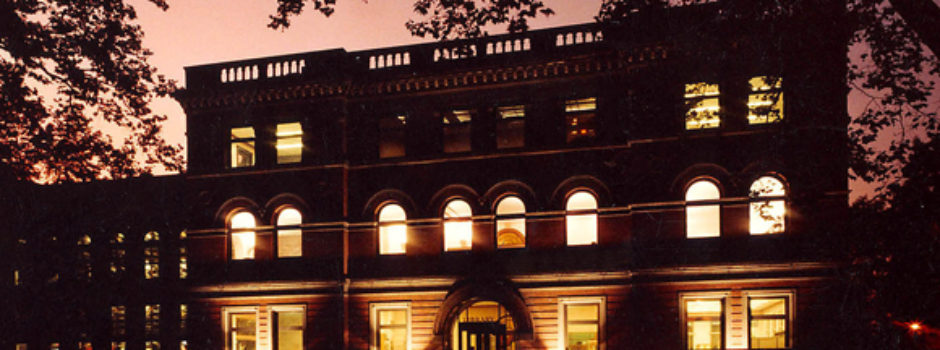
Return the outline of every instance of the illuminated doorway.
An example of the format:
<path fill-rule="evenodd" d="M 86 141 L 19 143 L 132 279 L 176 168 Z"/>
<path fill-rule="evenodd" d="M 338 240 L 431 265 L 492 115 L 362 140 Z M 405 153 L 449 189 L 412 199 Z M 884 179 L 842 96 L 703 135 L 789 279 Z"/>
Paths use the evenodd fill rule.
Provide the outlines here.
<path fill-rule="evenodd" d="M 481 301 L 474 303 L 462 311 L 455 320 L 452 326 L 452 336 L 451 349 L 456 350 L 514 350 L 514 337 L 515 325 L 508 311 L 501 305 L 492 301 Z"/>

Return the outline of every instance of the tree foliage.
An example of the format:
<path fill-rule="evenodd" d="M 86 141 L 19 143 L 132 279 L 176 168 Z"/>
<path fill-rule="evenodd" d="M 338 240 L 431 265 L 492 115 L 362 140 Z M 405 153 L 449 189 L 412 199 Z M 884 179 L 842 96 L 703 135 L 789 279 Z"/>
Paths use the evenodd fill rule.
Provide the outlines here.
<path fill-rule="evenodd" d="M 162 166 L 169 170 L 180 170 L 183 164 L 179 147 L 167 144 L 160 133 L 165 116 L 154 115 L 149 108 L 150 102 L 173 91 L 175 85 L 157 73 L 147 60 L 151 53 L 140 44 L 143 34 L 140 27 L 131 22 L 137 17 L 134 8 L 119 0 L 15 0 L 0 2 L 0 154 L 0 163 L 5 176 L 47 182 L 79 181 L 103 177 L 127 177 L 150 171 L 155 166 Z M 112 140 L 101 128 L 108 128 L 127 135 L 123 142 Z M 157 6 L 166 10 L 167 4 L 161 0 L 149 0 Z"/>

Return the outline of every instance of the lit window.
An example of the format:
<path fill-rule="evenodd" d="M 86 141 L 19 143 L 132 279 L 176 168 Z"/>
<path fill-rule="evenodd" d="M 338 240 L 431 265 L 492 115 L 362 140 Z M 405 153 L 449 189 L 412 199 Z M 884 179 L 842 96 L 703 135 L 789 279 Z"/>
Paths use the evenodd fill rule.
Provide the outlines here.
<path fill-rule="evenodd" d="M 298 121 L 292 123 L 287 123 L 277 124 L 276 129 L 276 138 L 277 164 L 301 163 L 303 146 L 303 133 L 301 125 Z"/>
<path fill-rule="evenodd" d="M 303 336 L 305 323 L 304 307 L 277 306 L 272 313 L 272 323 L 275 328 L 272 332 L 274 339 L 275 349 L 280 350 L 300 350 L 304 348 Z"/>
<path fill-rule="evenodd" d="M 750 188 L 750 233 L 755 235 L 764 234 L 782 233 L 785 229 L 786 201 L 785 199 L 786 191 L 784 185 L 779 179 L 769 176 L 763 176 L 754 181 Z"/>
<path fill-rule="evenodd" d="M 783 117 L 783 94 L 781 90 L 782 82 L 782 78 L 760 76 L 750 79 L 749 83 L 751 90 L 748 99 L 748 120 L 749 124 L 762 124 L 779 122 Z"/>
<path fill-rule="evenodd" d="M 372 304 L 370 308 L 370 317 L 372 325 L 371 350 L 407 350 L 410 342 L 409 338 L 410 334 L 410 309 L 408 303 L 396 303 L 394 304 Z"/>
<path fill-rule="evenodd" d="M 14 287 L 15 286 L 21 286 L 22 282 L 20 278 L 20 271 L 17 269 L 16 268 L 13 272 Z"/>
<path fill-rule="evenodd" d="M 513 106 L 506 106 L 498 107 L 497 111 L 499 118 L 497 125 L 497 149 L 519 148 L 525 146 L 525 106 L 521 105 L 515 105 Z"/>
<path fill-rule="evenodd" d="M 186 340 L 180 340 L 179 346 L 179 350 L 188 350 L 188 341 Z"/>
<path fill-rule="evenodd" d="M 250 167 L 255 165 L 255 133 L 252 127 L 231 128 L 231 167 L 233 168 Z"/>
<path fill-rule="evenodd" d="M 716 184 L 707 180 L 698 180 L 687 189 L 685 197 L 686 201 L 686 226 L 688 238 L 717 237 L 720 235 L 720 193 Z"/>
<path fill-rule="evenodd" d="M 789 347 L 789 298 L 784 296 L 779 297 L 771 297 L 749 298 L 748 303 L 750 349 L 783 349 Z"/>
<path fill-rule="evenodd" d="M 406 155 L 406 148 L 405 143 L 406 137 L 407 115 L 403 114 L 398 114 L 380 118 L 379 123 L 379 158 L 389 158 L 402 157 Z"/>
<path fill-rule="evenodd" d="M 443 121 L 444 143 L 443 148 L 444 152 L 448 153 L 467 152 L 471 150 L 471 128 L 472 112 L 469 110 L 454 110 L 444 114 Z"/>
<path fill-rule="evenodd" d="M 566 350 L 598 350 L 603 341 L 603 327 L 605 308 L 604 298 L 600 297 L 586 297 L 582 298 L 560 298 L 559 323 L 560 336 Z"/>
<path fill-rule="evenodd" d="M 25 343 L 17 343 L 15 347 L 15 350 L 28 350 L 28 345 Z"/>
<path fill-rule="evenodd" d="M 117 279 L 122 278 L 126 269 L 126 265 L 125 261 L 126 251 L 124 247 L 124 234 L 120 233 L 116 233 L 110 241 L 111 262 L 109 261 L 112 278 Z"/>
<path fill-rule="evenodd" d="M 568 246 L 587 245 L 597 244 L 597 202 L 595 196 L 589 192 L 585 191 L 578 191 L 571 195 L 568 199 L 566 206 L 566 233 Z"/>
<path fill-rule="evenodd" d="M 406 214 L 403 208 L 397 204 L 389 204 L 382 207 L 378 215 L 379 247 L 379 251 L 381 255 L 394 254 L 404 254 L 406 250 L 407 240 L 407 233 Z"/>
<path fill-rule="evenodd" d="M 519 197 L 513 196 L 507 196 L 499 201 L 496 208 L 496 235 L 498 248 L 525 248 L 526 240 L 525 236 L 526 232 L 525 205 Z"/>
<path fill-rule="evenodd" d="M 452 200 L 447 205 L 444 211 L 443 222 L 444 220 L 444 245 L 445 251 L 470 250 L 472 245 L 472 212 L 468 202 L 461 200 Z"/>
<path fill-rule="evenodd" d="M 159 246 L 158 242 L 159 238 L 159 233 L 151 231 L 144 235 L 144 240 L 145 244 L 143 254 L 144 252 L 144 273 L 145 279 L 155 279 L 159 277 L 160 268 L 159 267 Z"/>
<path fill-rule="evenodd" d="M 77 258 L 78 262 L 77 275 L 79 280 L 90 281 L 92 277 L 92 269 L 91 244 L 91 237 L 88 235 L 82 235 L 77 243 L 78 247 L 78 256 Z"/>
<path fill-rule="evenodd" d="M 111 350 L 126 350 L 126 341 L 112 341 L 111 344 Z"/>
<path fill-rule="evenodd" d="M 723 299 L 685 299 L 684 301 L 687 342 L 687 349 L 722 349 L 724 336 L 723 311 L 724 303 Z"/>
<path fill-rule="evenodd" d="M 80 350 L 93 350 L 93 347 L 91 342 L 85 341 L 79 341 L 77 345 L 79 345 L 76 347 Z"/>
<path fill-rule="evenodd" d="M 256 226 L 256 220 L 254 215 L 246 211 L 241 211 L 232 216 L 229 224 L 231 232 L 231 252 L 233 260 L 255 259 L 255 245 L 256 237 L 254 229 Z"/>
<path fill-rule="evenodd" d="M 280 211 L 277 220 L 277 249 L 278 257 L 297 257 L 302 256 L 302 232 L 300 228 L 302 221 L 301 213 L 296 208 L 287 208 Z"/>
<path fill-rule="evenodd" d="M 180 332 L 185 333 L 188 327 L 188 305 L 186 304 L 180 304 L 179 307 Z"/>
<path fill-rule="evenodd" d="M 181 246 L 179 249 L 179 279 L 186 279 L 188 276 L 188 260 L 187 251 L 185 246 Z"/>
<path fill-rule="evenodd" d="M 686 84 L 684 97 L 687 109 L 686 114 L 686 130 L 713 128 L 720 127 L 720 110 L 719 97 L 720 93 L 718 84 L 711 84 L 702 82 L 691 84 Z"/>
<path fill-rule="evenodd" d="M 123 305 L 115 305 L 111 307 L 111 328 L 112 336 L 119 338 L 123 337 L 126 333 L 126 307 Z"/>
<path fill-rule="evenodd" d="M 228 336 L 227 341 L 230 350 L 252 350 L 256 349 L 257 335 L 257 319 L 255 311 L 249 312 L 235 312 L 227 313 L 228 318 L 226 323 Z"/>
<path fill-rule="evenodd" d="M 54 343 L 50 343 L 50 350 L 60 350 L 60 343 L 56 342 L 52 342 Z"/>
<path fill-rule="evenodd" d="M 151 340 L 147 340 L 146 342 L 145 340 L 145 345 L 144 349 L 147 350 L 160 350 L 160 343 L 159 341 Z"/>
<path fill-rule="evenodd" d="M 569 144 L 595 139 L 596 135 L 596 125 L 595 121 L 596 105 L 596 98 L 592 97 L 588 98 L 567 100 L 565 104 L 566 132 L 566 142 Z"/>
<path fill-rule="evenodd" d="M 149 304 L 144 307 L 145 325 L 144 329 L 147 336 L 155 336 L 159 335 L 160 331 L 160 304 Z"/>

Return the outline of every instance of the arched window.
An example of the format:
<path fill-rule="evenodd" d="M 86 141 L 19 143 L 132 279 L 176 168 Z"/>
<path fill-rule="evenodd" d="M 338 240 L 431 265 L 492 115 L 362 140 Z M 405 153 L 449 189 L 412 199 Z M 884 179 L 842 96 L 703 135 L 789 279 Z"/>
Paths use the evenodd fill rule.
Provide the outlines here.
<path fill-rule="evenodd" d="M 229 227 L 231 234 L 231 254 L 232 260 L 237 260 L 254 259 L 255 255 L 256 235 L 254 230 L 256 226 L 256 219 L 254 215 L 246 211 L 241 211 L 236 213 L 230 218 Z"/>
<path fill-rule="evenodd" d="M 526 243 L 525 236 L 526 232 L 525 209 L 525 204 L 518 196 L 507 196 L 499 201 L 496 208 L 496 236 L 498 248 L 524 248 Z"/>
<path fill-rule="evenodd" d="M 406 222 L 407 218 L 405 211 L 399 204 L 389 204 L 382 207 L 378 215 L 379 239 L 379 251 L 381 255 L 396 254 L 403 254 L 406 252 L 407 238 L 407 226 Z"/>
<path fill-rule="evenodd" d="M 302 232 L 300 226 L 302 222 L 302 215 L 296 208 L 287 208 L 282 210 L 278 213 L 276 225 L 277 227 L 277 251 L 278 257 L 298 257 L 302 256 Z"/>
<path fill-rule="evenodd" d="M 470 250 L 472 246 L 472 212 L 471 208 L 467 202 L 463 200 L 458 199 L 449 201 L 445 209 L 443 217 L 444 223 L 444 247 L 446 251 Z"/>
<path fill-rule="evenodd" d="M 707 180 L 697 180 L 688 187 L 685 197 L 686 201 L 686 218 L 687 238 L 719 237 L 720 233 L 720 192 L 717 186 L 714 182 Z"/>
<path fill-rule="evenodd" d="M 785 198 L 786 190 L 782 181 L 774 177 L 768 176 L 763 176 L 754 181 L 750 188 L 750 233 L 755 235 L 764 234 L 782 233 L 785 229 L 786 201 Z"/>
<path fill-rule="evenodd" d="M 597 201 L 594 195 L 587 191 L 577 191 L 568 198 L 566 205 L 566 225 L 567 245 L 569 246 L 597 244 Z"/>

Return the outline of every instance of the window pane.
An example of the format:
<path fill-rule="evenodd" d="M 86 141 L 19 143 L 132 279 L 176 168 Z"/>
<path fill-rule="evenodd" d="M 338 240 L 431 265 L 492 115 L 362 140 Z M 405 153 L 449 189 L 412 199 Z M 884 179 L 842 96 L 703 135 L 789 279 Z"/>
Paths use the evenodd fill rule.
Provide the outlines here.
<path fill-rule="evenodd" d="M 720 349 L 722 345 L 722 299 L 714 300 L 686 300 L 686 314 L 688 338 L 687 341 L 688 349 Z"/>
<path fill-rule="evenodd" d="M 405 350 L 407 345 L 407 328 L 382 328 L 379 333 L 379 350 Z"/>
<path fill-rule="evenodd" d="M 566 217 L 566 232 L 568 245 L 589 245 L 597 243 L 597 213 L 588 212 L 586 213 L 569 213 Z M 597 210 L 597 203 L 595 197 L 587 191 L 579 191 L 572 195 L 568 200 L 566 206 L 566 210 L 570 211 L 593 210 Z"/>
<path fill-rule="evenodd" d="M 111 322 L 112 336 L 117 337 L 122 337 L 125 335 L 126 317 L 126 307 L 122 305 L 115 306 L 111 306 Z"/>
<path fill-rule="evenodd" d="M 405 139 L 406 135 L 407 115 L 397 115 L 392 117 L 387 117 L 379 119 L 379 139 L 380 143 L 379 150 L 379 154 L 380 158 L 386 158 L 401 157 L 406 155 Z"/>
<path fill-rule="evenodd" d="M 509 106 L 498 107 L 497 110 L 500 118 L 497 124 L 497 148 L 500 149 L 523 147 L 525 138 L 525 108 L 521 105 Z"/>
<path fill-rule="evenodd" d="M 753 183 L 750 188 L 750 197 L 767 197 L 784 196 L 786 191 L 783 183 L 775 177 L 767 176 L 762 176 Z"/>
<path fill-rule="evenodd" d="M 463 152 L 467 152 L 471 150 L 471 111 L 467 110 L 455 110 L 448 113 L 446 113 L 443 119 L 444 129 L 444 152 L 448 153 Z"/>
<path fill-rule="evenodd" d="M 598 349 L 598 324 L 569 324 L 567 327 L 567 343 L 566 350 L 579 350 Z"/>
<path fill-rule="evenodd" d="M 276 133 L 277 141 L 276 145 L 277 153 L 277 164 L 297 163 L 301 161 L 303 146 L 302 137 L 303 133 L 300 122 L 293 122 L 295 123 L 278 124 L 276 128 Z"/>
<path fill-rule="evenodd" d="M 720 199 L 720 193 L 718 187 L 710 181 L 704 180 L 699 180 L 692 184 L 688 189 L 686 193 L 686 201 L 705 200 L 715 200 Z"/>
<path fill-rule="evenodd" d="M 565 105 L 566 119 L 566 142 L 570 144 L 595 138 L 596 134 L 595 116 L 596 106 L 596 98 L 591 97 L 582 99 L 567 100 Z"/>
<path fill-rule="evenodd" d="M 248 212 L 239 212 L 232 217 L 231 222 L 231 228 L 235 229 L 246 228 L 254 228 L 256 224 L 254 215 Z"/>
<path fill-rule="evenodd" d="M 230 332 L 232 348 L 234 350 L 256 350 L 256 323 L 255 314 L 249 314 L 231 314 Z"/>
<path fill-rule="evenodd" d="M 144 271 L 145 279 L 154 279 L 159 277 L 159 248 L 155 246 L 149 246 L 144 248 Z"/>
<path fill-rule="evenodd" d="M 153 304 L 151 305 L 145 305 L 145 333 L 152 336 L 159 335 L 160 331 L 159 329 L 160 325 L 160 304 Z"/>
<path fill-rule="evenodd" d="M 761 76 L 750 79 L 751 92 L 748 99 L 748 120 L 749 124 L 760 124 L 778 122 L 783 118 L 783 94 L 780 90 L 782 83 L 782 79 L 778 78 Z"/>
<path fill-rule="evenodd" d="M 566 305 L 568 321 L 598 321 L 598 312 L 599 304 L 568 304 Z"/>
<path fill-rule="evenodd" d="M 231 167 L 235 168 L 242 167 L 247 167 L 254 166 L 255 160 L 255 152 L 254 129 L 251 127 L 244 127 L 240 128 L 235 128 L 231 129 Z"/>
<path fill-rule="evenodd" d="M 525 227 L 526 223 L 525 218 L 516 218 L 512 219 L 498 219 L 497 224 L 497 242 L 499 248 L 520 248 L 525 247 Z"/>
<path fill-rule="evenodd" d="M 686 209 L 687 238 L 717 237 L 720 235 L 720 205 L 693 205 L 689 204 Z"/>
<path fill-rule="evenodd" d="M 407 343 L 407 309 L 379 309 L 377 312 L 378 324 L 377 341 L 380 349 L 406 349 Z"/>
<path fill-rule="evenodd" d="M 278 257 L 297 257 L 302 256 L 302 233 L 301 229 L 283 229 L 279 228 L 277 231 L 278 237 Z M 301 215 L 299 211 L 293 208 L 289 208 L 281 211 L 278 216 L 277 224 L 279 227 L 300 225 L 302 221 Z"/>
<path fill-rule="evenodd" d="M 717 84 L 702 83 L 686 84 L 685 89 L 685 93 L 686 105 L 688 109 L 686 113 L 686 129 L 693 129 L 714 128 L 720 126 L 720 118 L 719 89 Z"/>
<path fill-rule="evenodd" d="M 231 234 L 232 244 L 232 260 L 250 259 L 254 259 L 255 247 L 255 232 L 251 231 L 239 230 Z M 248 212 L 239 212 L 232 217 L 230 225 L 231 229 L 247 229 L 254 228 L 256 224 L 254 215 Z"/>
<path fill-rule="evenodd" d="M 770 200 L 766 201 L 752 201 L 750 204 L 750 233 L 755 235 L 764 234 L 780 233 L 785 231 L 784 220 L 786 208 L 785 210 L 785 200 Z"/>
<path fill-rule="evenodd" d="M 380 212 L 379 217 L 379 222 L 402 221 L 406 220 L 406 214 L 402 207 L 396 204 L 390 204 L 383 207 Z"/>
<path fill-rule="evenodd" d="M 380 254 L 404 254 L 407 243 L 407 235 L 406 214 L 402 207 L 396 204 L 390 204 L 383 207 L 379 214 L 379 248 Z"/>
<path fill-rule="evenodd" d="M 462 200 L 454 200 L 449 202 L 444 211 L 444 229 L 445 251 L 458 250 L 470 250 L 472 243 L 472 223 L 471 219 L 472 213 L 471 209 L 468 203 Z"/>
<path fill-rule="evenodd" d="M 399 326 L 407 324 L 407 311 L 404 309 L 390 309 L 386 310 L 378 310 L 379 325 L 386 326 L 395 325 L 399 325 Z"/>
<path fill-rule="evenodd" d="M 786 311 L 787 307 L 786 302 L 786 298 L 762 298 L 758 299 L 749 299 L 749 304 L 751 316 L 786 316 Z"/>
<path fill-rule="evenodd" d="M 277 334 L 278 338 L 277 343 L 278 345 L 277 350 L 299 350 L 303 349 L 304 314 L 302 311 L 293 311 L 289 312 L 276 312 L 277 322 Z"/>

